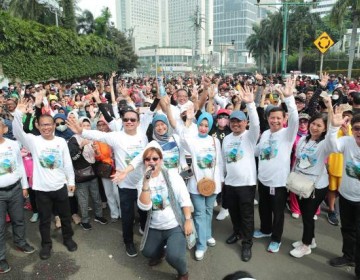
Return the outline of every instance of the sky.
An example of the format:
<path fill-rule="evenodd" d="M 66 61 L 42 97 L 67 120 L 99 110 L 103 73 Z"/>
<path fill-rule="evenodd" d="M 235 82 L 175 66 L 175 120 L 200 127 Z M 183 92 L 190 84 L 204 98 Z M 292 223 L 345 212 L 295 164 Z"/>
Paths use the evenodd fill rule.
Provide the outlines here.
<path fill-rule="evenodd" d="M 101 10 L 105 7 L 109 7 L 109 8 L 111 12 L 113 21 L 115 22 L 114 18 L 116 10 L 115 9 L 115 1 L 117 0 L 78 0 L 78 6 L 82 9 L 80 10 L 84 10 L 86 9 L 92 12 L 95 18 L 99 16 L 101 12 Z"/>

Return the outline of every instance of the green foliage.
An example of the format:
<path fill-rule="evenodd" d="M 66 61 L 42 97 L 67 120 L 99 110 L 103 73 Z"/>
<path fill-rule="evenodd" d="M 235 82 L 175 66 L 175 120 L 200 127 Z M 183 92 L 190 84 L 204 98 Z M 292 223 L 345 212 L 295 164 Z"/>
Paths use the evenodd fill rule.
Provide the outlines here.
<path fill-rule="evenodd" d="M 70 30 L 75 31 L 76 27 L 75 17 L 74 6 L 74 1 L 72 0 L 62 0 L 63 12 L 63 27 Z"/>
<path fill-rule="evenodd" d="M 78 36 L 72 31 L 54 27 L 47 27 L 38 23 L 29 21 L 25 21 L 12 17 L 8 14 L 0 11 L 0 60 L 4 73 L 8 78 L 34 81 L 45 80 L 50 78 L 67 79 L 104 72 L 118 71 L 123 72 L 130 72 L 136 65 L 137 57 L 133 52 L 122 32 L 117 41 L 110 41 L 92 34 L 90 35 Z M 122 45 L 117 43 L 122 42 Z"/>

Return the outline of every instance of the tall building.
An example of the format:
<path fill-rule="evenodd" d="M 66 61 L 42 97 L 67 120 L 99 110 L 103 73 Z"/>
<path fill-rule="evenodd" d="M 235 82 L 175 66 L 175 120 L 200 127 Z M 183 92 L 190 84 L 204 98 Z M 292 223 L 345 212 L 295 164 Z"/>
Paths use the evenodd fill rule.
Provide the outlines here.
<path fill-rule="evenodd" d="M 332 8 L 337 1 L 338 0 L 318 0 L 315 7 L 311 8 L 310 12 L 312 13 L 316 13 L 320 15 L 320 17 L 323 17 L 331 13 Z"/>
<path fill-rule="evenodd" d="M 166 26 L 166 21 L 164 24 L 160 19 L 160 15 L 163 11 L 161 4 L 167 1 L 151 0 L 116 0 L 117 19 L 116 20 L 118 29 L 122 31 L 133 29 L 134 48 L 137 50 L 142 47 L 157 45 L 161 45 L 164 41 L 162 36 L 165 31 L 159 26 Z M 162 14 L 161 18 L 163 18 Z"/>
<path fill-rule="evenodd" d="M 233 70 L 246 67 L 250 60 L 245 44 L 246 40 L 252 33 L 252 26 L 259 20 L 259 10 L 260 8 L 255 5 L 256 1 L 252 0 L 214 0 L 214 29 L 213 48 L 214 52 L 218 52 L 220 55 L 220 63 L 223 68 L 233 68 Z"/>

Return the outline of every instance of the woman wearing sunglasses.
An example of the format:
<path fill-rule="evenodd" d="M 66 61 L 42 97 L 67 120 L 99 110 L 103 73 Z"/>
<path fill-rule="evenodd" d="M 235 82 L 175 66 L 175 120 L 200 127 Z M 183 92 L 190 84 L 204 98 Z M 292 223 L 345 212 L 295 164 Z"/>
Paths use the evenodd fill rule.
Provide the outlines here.
<path fill-rule="evenodd" d="M 164 247 L 166 244 L 166 261 L 178 271 L 178 279 L 184 280 L 189 278 L 186 257 L 186 240 L 185 235 L 190 235 L 192 232 L 191 209 L 191 201 L 184 182 L 179 175 L 175 172 L 169 176 L 169 172 L 163 167 L 163 155 L 160 149 L 155 147 L 149 147 L 143 153 L 142 162 L 145 167 L 145 174 L 143 178 L 142 188 L 138 191 L 139 195 L 137 203 L 139 208 L 144 211 L 148 211 L 148 215 L 143 237 L 140 248 L 144 256 L 152 259 L 156 259 L 160 260 L 164 254 Z"/>

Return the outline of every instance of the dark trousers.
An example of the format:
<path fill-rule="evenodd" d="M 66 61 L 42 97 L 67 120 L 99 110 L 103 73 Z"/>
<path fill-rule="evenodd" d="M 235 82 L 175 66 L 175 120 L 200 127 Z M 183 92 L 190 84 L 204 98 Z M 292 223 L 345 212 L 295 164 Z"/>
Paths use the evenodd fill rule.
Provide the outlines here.
<path fill-rule="evenodd" d="M 30 201 L 32 208 L 33 213 L 38 213 L 36 202 L 36 195 L 35 191 L 31 188 L 28 188 L 28 190 Z"/>
<path fill-rule="evenodd" d="M 321 203 L 325 198 L 328 191 L 328 187 L 321 189 L 315 189 L 315 197 L 310 196 L 309 198 L 302 198 L 300 199 L 297 195 L 297 200 L 300 208 L 303 224 L 303 233 L 302 240 L 303 244 L 308 245 L 312 244 L 312 240 L 315 236 L 315 222 L 313 218 L 318 208 Z"/>
<path fill-rule="evenodd" d="M 133 189 L 119 188 L 120 204 L 122 219 L 123 239 L 125 244 L 133 243 L 133 226 L 135 218 L 135 212 L 134 208 L 138 198 L 137 189 Z M 140 217 L 140 225 L 142 230 L 144 230 L 146 222 L 147 216 L 147 212 L 137 209 Z"/>
<path fill-rule="evenodd" d="M 52 247 L 52 243 L 50 235 L 51 220 L 52 216 L 52 212 L 53 206 L 56 210 L 61 220 L 61 228 L 64 241 L 71 239 L 73 235 L 73 231 L 71 225 L 71 214 L 69 201 L 68 196 L 68 191 L 66 185 L 60 189 L 56 191 L 45 192 L 43 191 L 36 191 L 36 201 L 38 208 L 40 222 L 39 227 L 40 232 L 42 241 L 41 243 L 42 247 L 47 246 L 51 248 Z"/>
<path fill-rule="evenodd" d="M 187 267 L 186 252 L 186 239 L 184 233 L 180 227 L 178 226 L 172 229 L 166 230 L 160 230 L 149 228 L 147 239 L 144 248 L 142 252 L 145 257 L 150 258 L 157 259 L 161 258 L 164 249 L 164 245 L 166 245 L 166 260 L 172 267 L 176 269 L 179 275 L 185 275 L 188 271 Z"/>
<path fill-rule="evenodd" d="M 228 206 L 231 219 L 233 226 L 233 232 L 241 236 L 243 240 L 242 243 L 252 244 L 252 238 L 254 230 L 254 201 L 256 189 L 256 186 L 242 186 L 238 187 L 230 186 L 226 186 L 227 191 L 226 192 L 227 197 L 226 199 Z"/>
<path fill-rule="evenodd" d="M 342 251 L 345 257 L 350 260 L 355 262 L 355 272 L 357 276 L 360 276 L 360 202 L 355 202 L 345 199 L 343 196 L 339 195 L 340 216 L 341 222 L 341 231 L 343 240 L 343 244 Z"/>
<path fill-rule="evenodd" d="M 258 185 L 259 197 L 259 204 L 260 228 L 261 232 L 268 234 L 272 233 L 271 240 L 280 243 L 283 231 L 284 225 L 284 210 L 286 205 L 287 195 L 287 189 L 284 187 L 276 187 L 274 195 L 270 195 L 270 187 L 264 185 L 259 181 Z"/>

